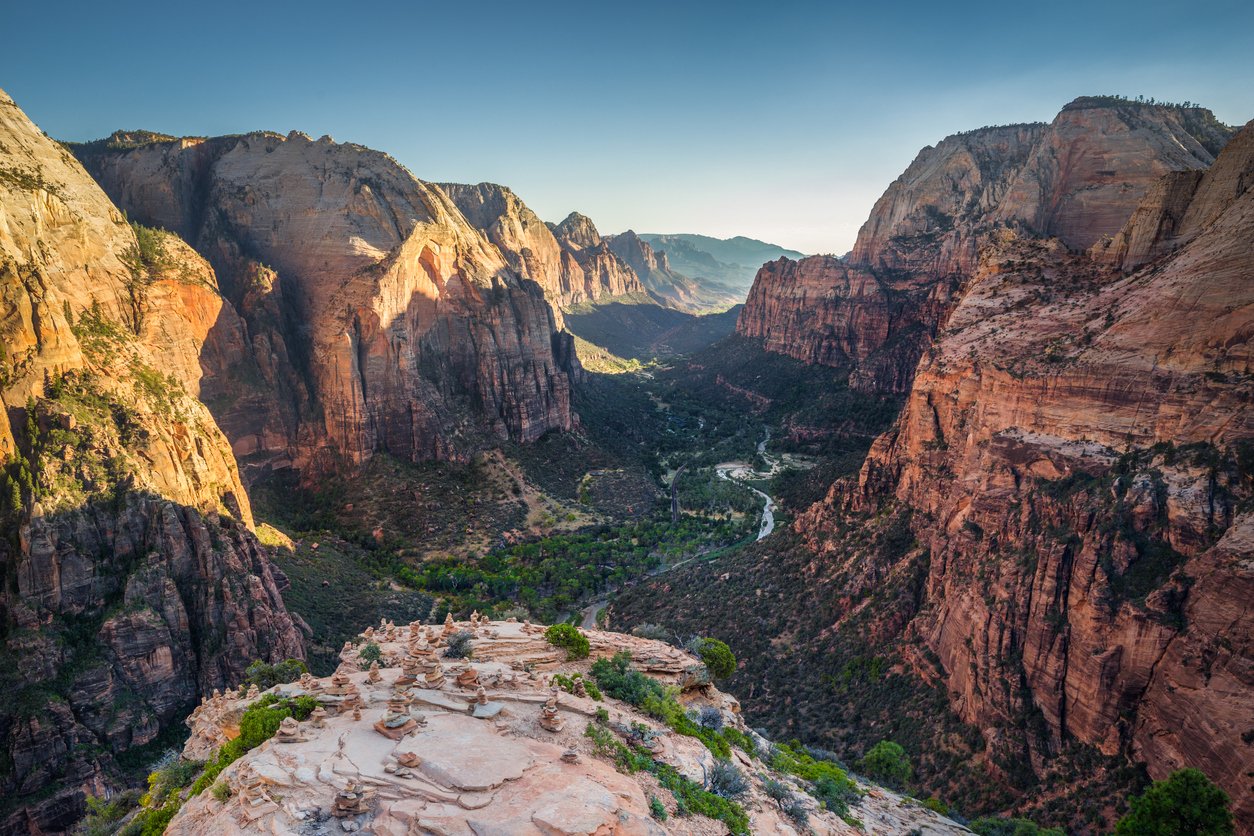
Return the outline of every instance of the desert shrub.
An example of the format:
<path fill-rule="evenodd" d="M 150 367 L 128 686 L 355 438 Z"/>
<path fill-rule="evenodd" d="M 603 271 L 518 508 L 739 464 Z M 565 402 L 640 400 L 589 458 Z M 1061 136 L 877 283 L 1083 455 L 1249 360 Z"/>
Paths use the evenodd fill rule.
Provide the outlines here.
<path fill-rule="evenodd" d="M 700 640 L 697 650 L 698 655 L 706 666 L 712 676 L 717 680 L 723 680 L 735 673 L 737 666 L 737 660 L 727 644 L 717 639 L 707 637 Z"/>
<path fill-rule="evenodd" d="M 799 799 L 794 799 L 783 806 L 783 812 L 790 818 L 804 831 L 808 829 L 809 819 L 809 812 L 805 804 Z"/>
<path fill-rule="evenodd" d="M 909 780 L 912 770 L 903 748 L 897 743 L 887 740 L 883 740 L 874 745 L 861 760 L 858 766 L 864 774 L 892 787 L 900 788 Z"/>
<path fill-rule="evenodd" d="M 792 796 L 791 792 L 786 785 L 775 779 L 766 779 L 763 784 L 763 792 L 770 798 L 775 801 L 778 807 L 782 810 L 785 802 L 791 800 Z"/>
<path fill-rule="evenodd" d="M 587 638 L 575 626 L 568 624 L 556 624 L 549 627 L 544 634 L 550 645 L 566 649 L 568 660 L 584 659 L 590 654 L 590 645 Z"/>
<path fill-rule="evenodd" d="M 360 662 L 367 667 L 373 663 L 378 663 L 382 661 L 382 654 L 381 647 L 375 642 L 371 641 L 364 645 L 359 652 L 358 657 Z"/>
<path fill-rule="evenodd" d="M 814 782 L 811 793 L 815 799 L 822 803 L 824 807 L 840 816 L 847 814 L 850 806 L 861 797 L 851 780 L 839 781 L 826 775 Z"/>
<path fill-rule="evenodd" d="M 86 797 L 87 815 L 80 823 L 76 832 L 78 836 L 110 836 L 118 830 L 117 825 L 135 806 L 138 800 L 135 792 L 116 793 L 110 800 L 90 796 Z"/>
<path fill-rule="evenodd" d="M 671 635 L 670 631 L 660 625 L 649 623 L 642 623 L 635 626 L 630 632 L 637 637 L 653 640 L 664 641 L 668 641 Z"/>
<path fill-rule="evenodd" d="M 746 794 L 749 788 L 749 783 L 743 774 L 729 761 L 716 761 L 709 774 L 706 785 L 707 790 L 721 797 L 733 800 L 738 800 Z"/>
<path fill-rule="evenodd" d="M 1129 812 L 1117 823 L 1114 836 L 1229 836 L 1234 833 L 1234 819 L 1229 808 L 1230 798 L 1224 790 L 1216 785 L 1200 770 L 1187 768 L 1172 773 L 1167 779 L 1155 782 L 1140 796 L 1132 799 Z"/>
<path fill-rule="evenodd" d="M 757 756 L 757 748 L 756 743 L 753 737 L 731 726 L 725 726 L 720 732 L 721 735 L 728 743 L 736 746 L 746 753 L 752 756 Z"/>
<path fill-rule="evenodd" d="M 450 635 L 443 655 L 448 658 L 461 659 L 470 658 L 474 652 L 472 642 L 474 635 L 471 631 L 461 630 Z"/>
<path fill-rule="evenodd" d="M 718 731 L 723 727 L 724 722 L 722 712 L 717 708 L 710 706 L 706 706 L 701 708 L 696 719 L 701 727 Z"/>
<path fill-rule="evenodd" d="M 553 675 L 553 682 L 568 693 L 576 693 L 576 681 L 582 682 L 586 693 L 591 698 L 597 701 L 601 701 L 603 696 L 596 683 L 584 677 L 579 672 L 569 676 L 558 673 Z"/>
<path fill-rule="evenodd" d="M 666 821 L 668 817 L 664 804 L 655 796 L 650 796 L 649 802 L 650 812 L 651 816 L 659 821 Z"/>
<path fill-rule="evenodd" d="M 245 672 L 245 682 L 250 685 L 255 685 L 261 690 L 266 690 L 276 685 L 293 682 L 309 670 L 303 660 L 295 659 L 289 659 L 276 664 L 271 664 L 258 660 L 249 665 Z"/>
<path fill-rule="evenodd" d="M 233 793 L 229 785 L 224 782 L 220 781 L 212 785 L 211 792 L 214 798 L 219 802 L 224 803 L 230 799 Z"/>

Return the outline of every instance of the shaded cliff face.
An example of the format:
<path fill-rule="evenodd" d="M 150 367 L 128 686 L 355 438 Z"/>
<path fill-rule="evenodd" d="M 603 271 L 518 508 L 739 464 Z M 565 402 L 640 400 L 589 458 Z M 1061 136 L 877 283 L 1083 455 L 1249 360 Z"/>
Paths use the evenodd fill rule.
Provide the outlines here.
<path fill-rule="evenodd" d="M 898 505 L 914 509 L 914 530 L 928 551 L 925 588 L 902 638 L 936 654 L 955 710 L 966 721 L 987 731 L 992 763 L 1010 776 L 1024 762 L 1039 776 L 1072 740 L 1144 761 L 1156 779 L 1181 766 L 1198 766 L 1229 791 L 1246 822 L 1254 812 L 1246 775 L 1254 768 L 1254 747 L 1243 734 L 1254 726 L 1254 650 L 1249 612 L 1254 575 L 1248 562 L 1254 480 L 1249 458 L 1254 440 L 1254 361 L 1250 348 L 1254 327 L 1253 190 L 1234 195 L 1229 174 L 1246 168 L 1254 127 L 1247 127 L 1200 182 L 1195 193 L 1228 197 L 1198 210 L 1215 219 L 1166 259 L 1124 277 L 1054 242 L 1030 241 L 1005 230 L 990 244 L 944 330 L 923 360 L 896 428 L 876 441 L 856 485 L 840 483 L 796 525 L 819 554 L 839 555 L 842 546 L 828 536 L 846 515 Z"/>
<path fill-rule="evenodd" d="M 4 454 L 0 554 L 5 580 L 0 605 L 6 699 L 0 710 L 0 746 L 9 768 L 0 775 L 3 830 L 58 832 L 82 815 L 84 790 L 101 794 L 113 773 L 115 755 L 156 740 L 203 692 L 237 677 L 251 660 L 303 657 L 302 640 L 280 597 L 283 578 L 274 571 L 250 530 L 251 512 L 226 440 L 197 396 L 202 387 L 201 355 L 224 306 L 210 266 L 175 237 L 132 228 L 68 151 L 44 136 L 5 94 L 0 93 L 0 321 L 5 350 L 0 370 L 0 449 Z"/>
<path fill-rule="evenodd" d="M 804 362 L 848 370 L 850 387 L 863 392 L 906 393 L 924 346 L 933 335 L 955 287 L 947 282 L 888 282 L 868 269 L 854 267 L 832 256 L 813 256 L 797 262 L 783 257 L 762 267 L 737 322 L 737 334 L 759 340 L 766 350 L 786 355 Z"/>
<path fill-rule="evenodd" d="M 1145 195 L 1170 171 L 1186 182 L 1209 165 L 1232 132 L 1203 110 L 1079 99 L 1064 108 L 1052 123 L 986 128 L 952 136 L 923 151 L 877 201 L 847 261 L 862 274 L 851 286 L 848 270 L 829 257 L 812 257 L 800 268 L 766 265 L 759 273 L 738 327 L 739 333 L 761 339 L 770 349 L 810 362 L 852 367 L 851 382 L 859 386 L 900 392 L 908 388 L 914 364 L 953 308 L 959 287 L 976 269 L 981 249 L 997 229 L 1010 227 L 1030 237 L 1056 237 L 1071 248 L 1082 249 L 1117 233 Z M 858 351 L 832 350 L 847 322 L 874 322 L 879 346 L 866 339 Z M 790 286 L 804 274 L 804 289 Z M 885 368 L 883 355 L 895 358 Z"/>
<path fill-rule="evenodd" d="M 499 250 L 512 269 L 542 286 L 555 306 L 563 307 L 612 296 L 645 292 L 634 272 L 603 245 L 591 221 L 580 215 L 585 224 L 577 233 L 576 240 L 568 240 L 561 234 L 562 226 L 551 228 L 541 220 L 508 188 L 488 183 L 474 185 L 440 184 L 471 224 L 482 231 Z"/>
<path fill-rule="evenodd" d="M 380 449 L 408 459 L 461 458 L 483 444 L 508 437 L 526 442 L 571 425 L 569 378 L 573 355 L 543 286 L 528 275 L 548 276 L 544 261 L 520 259 L 514 270 L 496 246 L 470 224 L 444 191 L 418 180 L 384 153 L 294 134 L 144 142 L 132 148 L 118 138 L 76 149 L 100 184 L 134 218 L 179 232 L 212 262 L 241 317 L 221 327 L 215 351 L 227 366 L 210 401 L 238 451 L 263 466 L 307 465 L 326 453 L 358 462 Z M 548 231 L 537 221 L 497 233 L 520 247 L 527 235 Z"/>

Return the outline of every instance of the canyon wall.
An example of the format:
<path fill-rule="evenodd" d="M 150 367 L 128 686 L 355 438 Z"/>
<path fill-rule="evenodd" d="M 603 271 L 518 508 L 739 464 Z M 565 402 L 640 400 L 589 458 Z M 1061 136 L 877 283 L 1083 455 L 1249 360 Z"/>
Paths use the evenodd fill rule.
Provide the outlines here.
<path fill-rule="evenodd" d="M 925 148 L 876 203 L 846 262 L 815 255 L 794 268 L 786 259 L 762 267 L 738 324 L 738 333 L 760 340 L 767 348 L 805 361 L 849 368 L 855 389 L 907 392 L 914 366 L 952 310 L 962 285 L 976 268 L 981 247 L 993 231 L 1010 227 L 1030 236 L 1056 237 L 1073 249 L 1083 249 L 1117 234 L 1139 202 L 1168 172 L 1196 172 L 1209 166 L 1231 132 L 1207 111 L 1084 98 L 1067 105 L 1051 123 L 984 128 L 948 137 L 934 147 Z M 869 322 L 874 336 L 850 338 L 850 323 Z"/>
<path fill-rule="evenodd" d="M 1026 763 L 1038 776 L 1073 741 L 1145 762 L 1154 779 L 1184 765 L 1201 768 L 1233 796 L 1238 820 L 1254 821 L 1248 774 L 1254 770 L 1254 676 L 1251 566 L 1254 424 L 1251 340 L 1254 335 L 1254 190 L 1250 190 L 1254 123 L 1231 141 L 1211 168 L 1195 180 L 1192 200 L 1165 198 L 1185 179 L 1172 172 L 1147 194 L 1118 240 L 1143 242 L 1125 252 L 1160 253 L 1161 206 L 1173 202 L 1194 223 L 1173 225 L 1165 233 L 1175 251 L 1130 274 L 1114 269 L 1058 241 L 1007 228 L 992 232 L 944 328 L 923 357 L 897 426 L 876 441 L 856 483 L 841 482 L 795 526 L 816 552 L 839 560 L 843 546 L 826 536 L 852 513 L 911 508 L 914 532 L 926 551 L 926 580 L 901 641 L 935 655 L 956 713 L 988 738 L 990 763 L 1009 776 Z M 921 673 L 931 668 L 921 652 L 915 658 Z"/>
<path fill-rule="evenodd" d="M 520 246 L 507 256 L 468 221 L 445 191 L 417 179 L 384 153 L 324 138 L 257 133 L 203 140 L 124 134 L 74 149 L 104 188 L 133 219 L 177 232 L 213 263 L 238 316 L 227 315 L 212 337 L 214 355 L 223 361 L 205 395 L 246 466 L 258 469 L 359 462 L 380 450 L 411 460 L 460 458 L 506 438 L 527 441 L 572 425 L 569 376 L 577 361 L 547 292 L 557 294 L 559 285 L 544 258 L 526 243 L 549 232 L 527 211 L 517 230 L 495 233 L 502 243 Z"/>
<path fill-rule="evenodd" d="M 501 252 L 512 270 L 542 285 L 556 307 L 563 307 L 626 294 L 645 293 L 645 289 L 632 269 L 607 248 L 590 219 L 573 212 L 562 224 L 551 227 L 543 222 L 508 188 L 482 182 L 476 185 L 439 184 L 471 223 L 480 229 Z"/>
<path fill-rule="evenodd" d="M 121 752 L 155 742 L 203 693 L 237 679 L 252 660 L 303 657 L 303 639 L 281 601 L 284 580 L 251 532 L 252 513 L 227 441 L 197 396 L 202 390 L 201 354 L 224 307 L 211 266 L 171 235 L 139 236 L 67 150 L 42 134 L 8 96 L 0 92 L 0 324 L 5 352 L 0 362 L 0 447 L 3 454 L 0 559 L 5 581 L 0 597 L 6 699 L 0 710 L 0 787 L 6 800 L 0 814 L 2 832 L 63 831 L 83 813 L 83 793 L 103 794 Z"/>

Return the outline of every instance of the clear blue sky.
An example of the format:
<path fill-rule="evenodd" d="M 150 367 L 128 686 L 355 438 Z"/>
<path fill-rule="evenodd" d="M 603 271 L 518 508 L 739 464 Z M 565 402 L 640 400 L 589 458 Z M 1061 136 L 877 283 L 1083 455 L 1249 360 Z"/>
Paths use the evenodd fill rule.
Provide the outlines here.
<path fill-rule="evenodd" d="M 507 183 L 544 219 L 557 220 L 575 208 L 591 216 L 604 231 L 697 232 L 721 236 L 747 234 L 810 252 L 846 252 L 873 202 L 921 148 L 951 133 L 988 124 L 1051 119 L 1062 104 L 1081 94 L 1118 93 L 1203 102 L 1228 124 L 1254 119 L 1254 2 L 1044 2 L 1040 3 L 800 2 L 481 2 L 121 3 L 0 2 L 0 84 L 53 137 L 80 140 L 138 127 L 178 134 L 219 134 L 264 129 L 324 134 L 386 150 L 424 179 Z"/>

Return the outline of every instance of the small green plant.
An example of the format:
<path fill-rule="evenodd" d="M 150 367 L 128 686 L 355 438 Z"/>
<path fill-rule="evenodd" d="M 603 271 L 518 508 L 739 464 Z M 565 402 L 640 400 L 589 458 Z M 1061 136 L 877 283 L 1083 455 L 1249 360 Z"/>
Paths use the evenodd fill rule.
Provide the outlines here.
<path fill-rule="evenodd" d="M 567 624 L 555 624 L 546 629 L 545 636 L 550 645 L 566 649 L 567 659 L 572 660 L 587 658 L 590 653 L 590 645 L 588 640 L 577 627 Z"/>
<path fill-rule="evenodd" d="M 211 793 L 216 800 L 222 803 L 227 802 L 232 796 L 232 791 L 229 785 L 223 781 L 219 781 L 214 783 L 211 789 Z"/>
<path fill-rule="evenodd" d="M 715 680 L 723 680 L 735 673 L 737 666 L 737 660 L 727 644 L 717 639 L 707 637 L 700 640 L 697 651 L 699 656 Z"/>
<path fill-rule="evenodd" d="M 267 690 L 275 685 L 293 682 L 309 670 L 302 660 L 296 659 L 289 659 L 276 664 L 271 664 L 258 660 L 249 665 L 245 672 L 245 683 L 255 685 L 261 690 Z"/>
<path fill-rule="evenodd" d="M 912 769 L 903 749 L 899 744 L 888 740 L 881 740 L 860 760 L 859 767 L 863 773 L 891 787 L 898 788 L 903 787 L 912 774 Z"/>
<path fill-rule="evenodd" d="M 473 646 L 472 642 L 474 635 L 470 630 L 460 630 L 449 636 L 446 648 L 443 655 L 448 658 L 459 659 L 469 659 L 473 654 Z"/>
<path fill-rule="evenodd" d="M 359 652 L 358 656 L 360 663 L 367 667 L 371 664 L 381 662 L 382 658 L 382 653 L 380 645 L 372 641 L 365 644 Z"/>
<path fill-rule="evenodd" d="M 656 796 L 650 796 L 649 802 L 650 812 L 651 816 L 659 821 L 666 821 L 668 818 L 668 814 L 664 805 Z"/>

